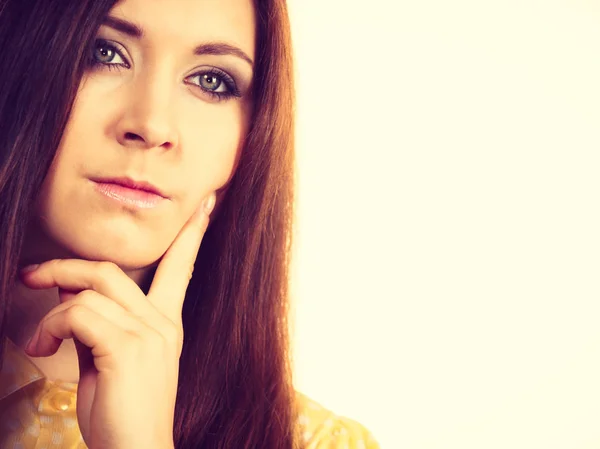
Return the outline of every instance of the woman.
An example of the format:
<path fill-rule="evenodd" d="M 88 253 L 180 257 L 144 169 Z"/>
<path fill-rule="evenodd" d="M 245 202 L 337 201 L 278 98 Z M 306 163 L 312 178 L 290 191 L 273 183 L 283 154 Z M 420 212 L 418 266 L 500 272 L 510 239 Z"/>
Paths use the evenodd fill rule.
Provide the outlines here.
<path fill-rule="evenodd" d="M 0 448 L 212 448 L 377 447 L 364 427 L 349 419 L 336 416 L 293 389 L 288 347 L 288 270 L 293 210 L 293 84 L 289 26 L 285 0 L 122 0 L 0 0 L 0 137 L 0 293 L 1 369 L 0 378 Z"/>

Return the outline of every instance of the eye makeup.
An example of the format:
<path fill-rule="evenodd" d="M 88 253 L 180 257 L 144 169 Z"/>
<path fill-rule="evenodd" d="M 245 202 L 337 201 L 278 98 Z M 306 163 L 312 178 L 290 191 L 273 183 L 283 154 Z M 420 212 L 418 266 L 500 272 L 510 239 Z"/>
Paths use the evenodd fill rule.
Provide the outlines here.
<path fill-rule="evenodd" d="M 187 77 L 187 79 L 198 79 L 198 82 L 190 82 L 189 84 L 199 88 L 202 92 L 210 96 L 210 98 L 219 102 L 242 97 L 241 93 L 234 78 L 222 69 L 215 67 L 207 67 Z M 93 46 L 89 61 L 89 67 L 93 70 L 120 70 L 132 68 L 124 55 L 124 51 L 115 43 L 101 38 L 97 38 Z M 114 62 L 117 57 L 121 62 Z"/>

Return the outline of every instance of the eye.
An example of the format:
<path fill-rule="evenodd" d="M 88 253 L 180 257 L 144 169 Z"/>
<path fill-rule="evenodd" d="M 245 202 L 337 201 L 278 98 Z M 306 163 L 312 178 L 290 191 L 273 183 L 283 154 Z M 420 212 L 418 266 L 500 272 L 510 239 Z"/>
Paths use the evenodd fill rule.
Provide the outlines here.
<path fill-rule="evenodd" d="M 241 98 L 242 96 L 233 78 L 225 72 L 215 67 L 200 71 L 187 78 L 192 79 L 199 79 L 198 83 L 192 82 L 193 86 L 198 86 L 202 91 L 218 101 L 223 101 L 236 97 Z M 97 39 L 90 57 L 90 67 L 100 69 L 106 68 L 110 70 L 125 68 L 130 68 L 130 64 L 128 63 L 121 50 L 114 44 L 102 39 Z"/>
<path fill-rule="evenodd" d="M 227 99 L 233 97 L 241 97 L 241 94 L 238 89 L 234 80 L 229 75 L 217 68 L 209 68 L 211 69 L 199 72 L 189 77 L 191 79 L 199 79 L 198 83 L 193 82 L 192 84 L 199 86 L 205 92 L 219 99 Z"/>
<path fill-rule="evenodd" d="M 123 56 L 121 52 L 115 45 L 111 44 L 104 40 L 99 39 L 95 42 L 90 61 L 92 66 L 97 66 L 99 65 L 106 66 L 111 69 L 115 66 L 125 67 L 129 68 L 129 65 Z M 117 59 L 116 63 L 114 60 L 115 56 Z"/>

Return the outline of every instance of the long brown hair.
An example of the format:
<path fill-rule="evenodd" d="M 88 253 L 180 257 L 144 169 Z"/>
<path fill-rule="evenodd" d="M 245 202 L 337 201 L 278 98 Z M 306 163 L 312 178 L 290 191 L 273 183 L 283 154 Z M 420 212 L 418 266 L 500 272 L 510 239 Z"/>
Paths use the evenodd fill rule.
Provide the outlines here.
<path fill-rule="evenodd" d="M 289 18 L 285 0 L 254 0 L 257 22 L 255 76 L 253 86 L 254 107 L 250 126 L 235 174 L 231 179 L 203 241 L 187 293 L 183 311 L 185 341 L 181 357 L 174 432 L 175 447 L 179 449 L 204 448 L 297 448 L 298 444 L 296 395 L 293 387 L 289 316 L 289 274 L 294 208 L 294 87 Z M 96 33 L 103 19 L 115 4 L 116 0 L 0 0 L 0 188 L 0 338 L 4 341 L 11 290 L 16 280 L 18 260 L 37 194 L 53 160 L 68 120 Z M 4 349 L 0 344 L 0 364 Z"/>

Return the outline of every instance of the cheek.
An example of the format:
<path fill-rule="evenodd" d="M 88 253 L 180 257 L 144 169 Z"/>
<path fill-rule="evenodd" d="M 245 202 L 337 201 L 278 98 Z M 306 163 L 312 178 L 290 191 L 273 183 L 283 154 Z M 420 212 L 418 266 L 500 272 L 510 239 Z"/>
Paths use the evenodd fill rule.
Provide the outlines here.
<path fill-rule="evenodd" d="M 193 141 L 186 142 L 186 150 L 184 150 L 184 162 L 181 167 L 182 179 L 186 179 L 187 190 L 195 193 L 191 195 L 198 202 L 202 200 L 199 196 L 211 191 L 219 190 L 231 180 L 242 152 L 242 136 L 243 130 L 241 125 L 229 126 L 219 126 L 201 133 L 193 132 Z"/>
<path fill-rule="evenodd" d="M 39 214 L 48 219 L 58 213 L 67 216 L 75 211 L 77 203 L 73 195 L 77 188 L 81 189 L 81 185 L 77 186 L 75 174 L 73 167 L 76 162 L 66 149 L 68 148 L 68 138 L 63 138 L 50 168 L 43 182 L 37 201 Z"/>
<path fill-rule="evenodd" d="M 175 199 L 165 210 L 155 214 L 132 214 L 109 205 L 97 196 L 87 178 L 108 168 L 113 160 L 124 160 L 116 141 L 106 140 L 106 131 L 114 122 L 115 110 L 94 106 L 86 89 L 86 95 L 78 98 L 54 160 L 39 195 L 37 212 L 49 236 L 64 247 L 84 258 L 95 260 L 110 260 L 122 266 L 143 266 L 154 262 L 161 256 L 208 193 L 221 190 L 231 180 L 241 155 L 243 138 L 247 131 L 248 122 L 246 108 L 234 103 L 222 106 L 210 105 L 198 112 L 182 114 L 178 119 L 179 147 L 170 154 L 164 153 L 163 169 L 174 175 L 169 186 Z M 116 148 L 114 153 L 100 151 L 106 143 L 106 148 Z M 193 123 L 188 117 L 195 117 Z"/>

